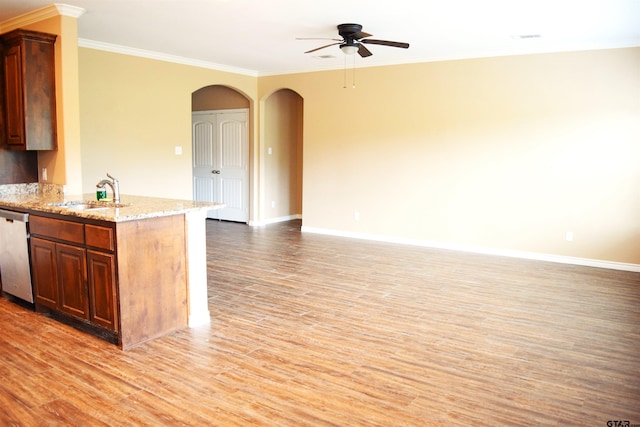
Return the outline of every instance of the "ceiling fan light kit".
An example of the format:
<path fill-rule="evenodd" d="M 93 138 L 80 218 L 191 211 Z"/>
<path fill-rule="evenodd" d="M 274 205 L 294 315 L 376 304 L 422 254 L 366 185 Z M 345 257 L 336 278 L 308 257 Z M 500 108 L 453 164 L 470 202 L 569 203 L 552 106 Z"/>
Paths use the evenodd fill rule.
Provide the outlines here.
<path fill-rule="evenodd" d="M 358 46 L 354 44 L 352 45 L 344 44 L 340 46 L 341 51 L 346 55 L 354 55 L 357 51 L 358 53 Z"/>

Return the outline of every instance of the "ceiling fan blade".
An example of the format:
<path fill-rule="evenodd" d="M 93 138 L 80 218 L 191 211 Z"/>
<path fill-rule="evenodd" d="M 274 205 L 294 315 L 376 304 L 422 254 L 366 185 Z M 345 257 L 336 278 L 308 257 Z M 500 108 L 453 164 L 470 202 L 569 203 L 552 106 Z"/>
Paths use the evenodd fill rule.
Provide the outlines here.
<path fill-rule="evenodd" d="M 373 44 L 382 45 L 401 48 L 405 48 L 405 49 L 409 47 L 409 43 L 391 41 L 374 39 L 363 39 L 359 41 L 362 43 Z"/>
<path fill-rule="evenodd" d="M 352 35 L 355 40 L 358 40 L 365 37 L 371 37 L 372 35 L 368 33 L 362 31 L 358 31 Z"/>
<path fill-rule="evenodd" d="M 336 42 L 338 43 L 333 43 L 323 46 L 310 50 L 309 50 L 303 53 L 309 53 L 317 51 L 328 47 L 341 44 L 341 42 Z"/>
<path fill-rule="evenodd" d="M 342 41 L 342 39 L 332 38 L 317 38 L 297 37 L 296 40 L 329 40 L 338 41 Z"/>
<path fill-rule="evenodd" d="M 373 54 L 364 46 L 364 44 L 359 43 L 358 46 L 358 53 L 362 58 L 370 56 Z"/>

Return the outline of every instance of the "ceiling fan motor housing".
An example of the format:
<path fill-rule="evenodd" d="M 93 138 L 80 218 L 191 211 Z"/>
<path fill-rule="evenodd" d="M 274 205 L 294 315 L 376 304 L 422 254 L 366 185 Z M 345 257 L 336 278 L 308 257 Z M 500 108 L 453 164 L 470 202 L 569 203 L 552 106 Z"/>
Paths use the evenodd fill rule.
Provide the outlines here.
<path fill-rule="evenodd" d="M 343 36 L 353 34 L 362 30 L 362 25 L 358 24 L 350 23 L 347 23 L 343 24 L 339 24 L 337 27 L 340 35 Z"/>
<path fill-rule="evenodd" d="M 337 27 L 339 35 L 343 38 L 346 44 L 351 45 L 357 40 L 363 37 L 369 36 L 369 34 L 363 33 L 361 31 L 363 26 L 359 24 L 349 23 L 344 24 L 339 24 Z"/>

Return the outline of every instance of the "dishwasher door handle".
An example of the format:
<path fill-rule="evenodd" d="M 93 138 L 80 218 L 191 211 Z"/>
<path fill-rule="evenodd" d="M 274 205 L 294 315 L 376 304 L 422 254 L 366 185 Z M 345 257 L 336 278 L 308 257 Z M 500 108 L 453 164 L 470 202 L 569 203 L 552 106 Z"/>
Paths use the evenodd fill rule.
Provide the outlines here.
<path fill-rule="evenodd" d="M 28 222 L 28 218 L 29 214 L 20 212 L 11 211 L 0 209 L 0 218 L 4 218 L 7 222 L 19 221 L 20 222 Z"/>

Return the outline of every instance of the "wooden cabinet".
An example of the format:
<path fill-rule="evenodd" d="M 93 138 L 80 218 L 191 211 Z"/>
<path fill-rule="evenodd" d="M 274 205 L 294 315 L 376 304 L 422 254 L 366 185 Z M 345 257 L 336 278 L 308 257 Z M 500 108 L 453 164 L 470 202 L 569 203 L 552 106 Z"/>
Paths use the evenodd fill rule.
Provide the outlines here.
<path fill-rule="evenodd" d="M 3 74 L 1 95 L 4 114 L 2 124 L 6 148 L 18 150 L 52 150 L 57 148 L 55 88 L 55 62 L 54 51 L 55 35 L 19 29 L 0 36 Z"/>
<path fill-rule="evenodd" d="M 186 327 L 188 323 L 188 272 L 186 222 L 185 215 L 162 216 L 130 221 L 114 222 L 41 212 L 31 212 L 29 219 L 31 238 L 31 258 L 36 310 L 127 349 L 147 341 Z"/>
<path fill-rule="evenodd" d="M 113 251 L 115 247 L 113 227 L 105 226 L 31 215 L 30 220 L 32 268 L 36 307 L 42 306 L 112 331 L 118 331 L 118 320 L 116 290 L 116 259 Z"/>

